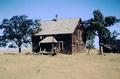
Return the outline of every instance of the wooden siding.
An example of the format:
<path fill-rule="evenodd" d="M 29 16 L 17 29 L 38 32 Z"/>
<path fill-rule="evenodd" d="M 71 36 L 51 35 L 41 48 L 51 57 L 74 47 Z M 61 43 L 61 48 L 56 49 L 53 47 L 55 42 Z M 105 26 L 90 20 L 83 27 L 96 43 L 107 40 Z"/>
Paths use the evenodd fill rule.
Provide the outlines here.
<path fill-rule="evenodd" d="M 32 36 L 32 50 L 33 52 L 39 52 L 40 51 L 40 47 L 43 50 L 46 47 L 47 50 L 50 51 L 51 47 L 50 44 L 47 45 L 47 44 L 41 44 L 41 46 L 39 46 L 39 42 L 44 39 L 44 38 L 48 36 L 53 36 L 58 41 L 58 43 L 56 44 L 57 48 L 59 48 L 59 42 L 63 42 L 63 50 L 60 51 L 61 53 L 65 53 L 65 54 L 72 54 L 72 34 L 58 34 L 58 35 L 38 35 L 38 36 Z M 47 46 L 47 47 L 46 46 Z"/>
<path fill-rule="evenodd" d="M 32 51 L 35 52 L 39 52 L 40 48 L 39 50 L 39 45 L 40 37 L 38 36 L 34 36 L 33 34 L 32 39 Z"/>
<path fill-rule="evenodd" d="M 83 29 L 78 26 L 77 26 L 73 34 L 72 35 L 72 52 L 73 52 L 77 53 L 82 51 L 84 48 L 84 44 L 82 36 L 83 32 Z M 79 34 L 79 32 L 80 32 L 80 33 Z"/>

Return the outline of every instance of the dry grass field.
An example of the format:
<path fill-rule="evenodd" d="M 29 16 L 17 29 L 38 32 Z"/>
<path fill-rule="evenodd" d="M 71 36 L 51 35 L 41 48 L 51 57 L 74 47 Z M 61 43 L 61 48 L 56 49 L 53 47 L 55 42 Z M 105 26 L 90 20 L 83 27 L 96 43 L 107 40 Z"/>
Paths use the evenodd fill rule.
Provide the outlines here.
<path fill-rule="evenodd" d="M 4 54 L 0 54 L 0 79 L 120 79 L 120 54 L 113 54 L 99 55 L 93 53 L 91 54 L 86 55 L 85 53 L 81 53 L 83 54 L 69 55 L 60 54 L 56 56 L 37 55 L 18 55 L 20 54 L 14 55 Z M 93 50 L 92 52 L 94 52 Z"/>

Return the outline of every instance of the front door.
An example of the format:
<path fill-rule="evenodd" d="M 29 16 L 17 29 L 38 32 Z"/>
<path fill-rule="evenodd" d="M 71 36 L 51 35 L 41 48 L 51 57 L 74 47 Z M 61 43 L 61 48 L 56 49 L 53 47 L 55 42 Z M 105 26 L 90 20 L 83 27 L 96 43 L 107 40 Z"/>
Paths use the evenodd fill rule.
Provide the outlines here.
<path fill-rule="evenodd" d="M 63 51 L 64 47 L 63 41 L 59 41 L 59 50 L 62 51 Z"/>

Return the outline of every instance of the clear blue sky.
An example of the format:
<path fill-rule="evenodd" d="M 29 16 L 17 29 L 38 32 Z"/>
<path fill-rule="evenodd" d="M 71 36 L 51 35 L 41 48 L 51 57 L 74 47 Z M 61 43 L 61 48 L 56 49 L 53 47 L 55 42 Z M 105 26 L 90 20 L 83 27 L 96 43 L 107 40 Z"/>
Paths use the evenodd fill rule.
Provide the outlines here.
<path fill-rule="evenodd" d="M 30 18 L 34 19 L 38 19 L 42 18 L 40 19 L 45 20 L 51 19 L 55 17 L 55 13 L 56 15 L 57 13 L 59 18 L 64 18 L 79 17 L 83 19 L 84 20 L 86 20 L 92 17 L 92 14 L 93 10 L 97 9 L 101 10 L 102 13 L 106 16 L 113 15 L 119 18 L 120 18 L 120 0 L 0 0 L 0 20 L 1 22 L 3 18 L 9 18 L 15 15 L 19 15 L 26 14 Z M 120 24 L 118 24 L 110 28 L 111 31 L 116 30 L 119 32 L 120 32 Z"/>

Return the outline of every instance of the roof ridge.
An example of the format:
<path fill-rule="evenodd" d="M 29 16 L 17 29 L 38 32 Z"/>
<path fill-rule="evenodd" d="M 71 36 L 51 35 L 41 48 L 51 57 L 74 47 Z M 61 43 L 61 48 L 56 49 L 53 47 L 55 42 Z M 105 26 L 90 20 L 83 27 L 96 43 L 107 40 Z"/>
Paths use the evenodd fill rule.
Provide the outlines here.
<path fill-rule="evenodd" d="M 80 17 L 71 17 L 69 18 L 58 18 L 59 21 L 62 20 L 74 19 L 80 19 Z M 47 22 L 52 21 L 52 19 L 50 20 L 51 19 L 47 20 L 41 20 L 41 22 Z"/>

